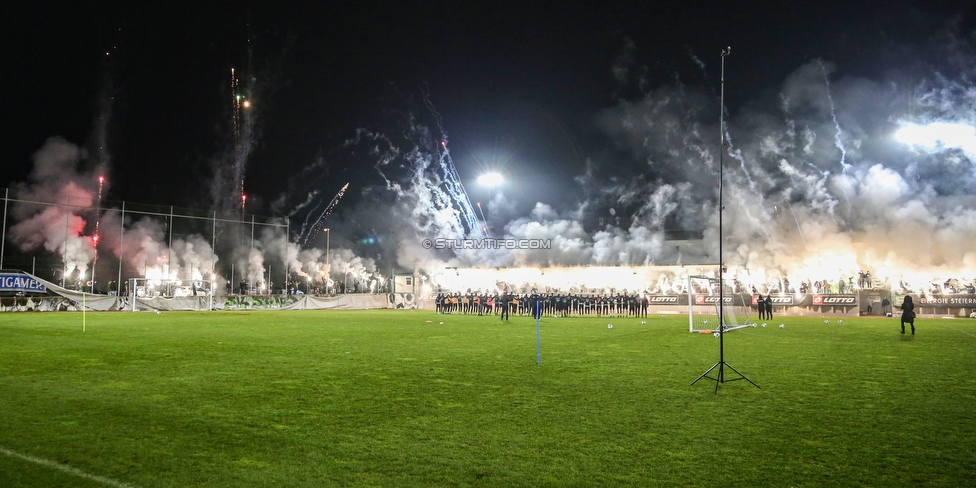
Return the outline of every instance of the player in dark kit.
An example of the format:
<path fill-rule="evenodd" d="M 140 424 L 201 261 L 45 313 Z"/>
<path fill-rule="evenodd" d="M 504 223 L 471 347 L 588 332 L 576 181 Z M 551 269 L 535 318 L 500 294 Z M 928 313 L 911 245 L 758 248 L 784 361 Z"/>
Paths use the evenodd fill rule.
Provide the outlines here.
<path fill-rule="evenodd" d="M 765 302 L 763 296 L 759 293 L 757 300 L 758 314 L 760 320 L 765 320 L 766 316 L 766 307 Z"/>
<path fill-rule="evenodd" d="M 767 295 L 765 299 L 765 310 L 768 321 L 773 319 L 773 304 L 772 300 L 771 295 Z"/>
<path fill-rule="evenodd" d="M 508 321 L 509 319 L 509 313 L 510 299 L 509 295 L 506 293 L 499 297 L 499 303 L 501 310 L 501 320 Z"/>

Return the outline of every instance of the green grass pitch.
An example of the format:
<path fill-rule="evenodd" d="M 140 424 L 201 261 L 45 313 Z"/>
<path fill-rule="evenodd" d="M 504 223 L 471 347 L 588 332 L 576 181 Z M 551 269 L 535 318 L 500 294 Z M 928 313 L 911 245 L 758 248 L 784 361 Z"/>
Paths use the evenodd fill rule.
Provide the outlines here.
<path fill-rule="evenodd" d="M 691 382 L 718 360 L 718 338 L 688 332 L 686 317 L 616 318 L 546 318 L 542 324 L 542 365 L 537 366 L 535 325 L 533 319 L 443 315 L 418 311 L 299 311 L 287 312 L 87 313 L 67 313 L 11 313 L 0 315 L 0 486 L 264 487 L 327 486 L 971 486 L 976 476 L 976 320 L 919 318 L 917 336 L 899 334 L 897 319 L 867 318 L 778 318 L 769 327 L 736 331 L 726 336 L 726 361 L 761 386 L 760 390 L 744 381 L 724 382 L 715 395 L 713 381 Z"/>

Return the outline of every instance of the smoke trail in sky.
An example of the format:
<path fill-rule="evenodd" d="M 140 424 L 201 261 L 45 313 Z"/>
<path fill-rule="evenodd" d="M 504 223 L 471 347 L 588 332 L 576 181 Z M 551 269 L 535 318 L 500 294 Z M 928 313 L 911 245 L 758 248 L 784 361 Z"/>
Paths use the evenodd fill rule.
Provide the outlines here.
<path fill-rule="evenodd" d="M 341 199 L 350 184 L 347 182 L 334 197 L 317 216 L 310 226 L 308 224 L 311 217 L 317 214 L 312 214 L 317 210 L 317 206 L 307 215 L 305 220 L 299 233 L 299 238 L 301 241 L 302 247 L 306 247 L 310 238 L 314 239 L 322 229 L 325 222 L 331 214 L 339 200 Z M 306 227 L 308 231 L 306 234 Z"/>
<path fill-rule="evenodd" d="M 843 132 L 837 118 L 835 104 L 832 96 L 828 70 L 822 59 L 817 59 L 823 74 L 824 83 L 826 90 L 826 98 L 829 103 L 831 119 L 835 128 L 834 139 L 835 147 L 840 151 L 841 157 L 840 156 L 841 173 L 844 174 L 849 170 L 850 166 L 847 162 L 847 151 L 844 145 L 843 138 Z M 845 192 L 841 193 L 846 203 L 848 216 L 851 210 L 851 202 L 848 194 Z"/>
<path fill-rule="evenodd" d="M 247 165 L 256 142 L 257 135 L 255 127 L 256 119 L 256 94 L 259 90 L 254 85 L 256 78 L 250 76 L 246 69 L 241 83 L 241 73 L 232 68 L 230 72 L 230 111 L 229 142 L 225 153 L 212 161 L 212 176 L 210 184 L 210 194 L 213 209 L 223 212 L 236 212 L 242 216 L 245 209 L 245 182 Z"/>
<path fill-rule="evenodd" d="M 449 150 L 448 145 L 448 134 L 444 128 L 442 119 L 430 99 L 429 93 L 425 90 L 422 96 L 425 106 L 433 117 L 441 139 L 436 147 L 436 159 L 442 170 L 445 180 L 443 187 L 450 195 L 458 209 L 465 227 L 465 234 L 481 236 L 481 229 L 467 193 L 464 188 Z"/>

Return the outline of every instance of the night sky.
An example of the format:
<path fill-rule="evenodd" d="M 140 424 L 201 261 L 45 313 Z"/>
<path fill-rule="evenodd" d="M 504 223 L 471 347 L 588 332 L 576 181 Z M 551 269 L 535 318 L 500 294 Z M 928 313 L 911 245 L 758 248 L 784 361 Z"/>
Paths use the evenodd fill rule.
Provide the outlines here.
<path fill-rule="evenodd" d="M 207 208 L 193 196 L 205 193 L 210 164 L 228 141 L 230 68 L 246 69 L 251 45 L 250 74 L 261 79 L 263 93 L 257 101 L 257 147 L 247 166 L 247 191 L 267 204 L 286 190 L 286 177 L 342 143 L 358 128 L 389 130 L 388 119 L 407 111 L 425 112 L 417 101 L 424 89 L 442 118 L 461 178 L 468 184 L 500 153 L 515 174 L 556 176 L 561 185 L 537 185 L 541 201 L 566 199 L 560 186 L 581 170 L 581 160 L 598 155 L 612 144 L 594 130 L 593 115 L 623 99 L 640 97 L 642 88 L 616 83 L 612 69 L 630 45 L 633 68 L 645 70 L 644 90 L 675 81 L 717 90 L 719 51 L 727 45 L 734 47 L 728 62 L 727 102 L 732 112 L 774 90 L 790 72 L 811 59 L 822 58 L 838 65 L 837 76 L 879 77 L 886 71 L 907 68 L 898 62 L 943 30 L 973 31 L 972 2 L 772 2 L 711 2 L 593 2 L 594 6 L 568 6 L 562 2 L 525 3 L 433 2 L 407 8 L 400 2 L 304 3 L 283 6 L 275 2 L 192 2 L 157 5 L 100 2 L 56 7 L 46 2 L 24 2 L 5 8 L 3 46 L 5 62 L 1 185 L 26 180 L 32 156 L 50 136 L 60 136 L 77 145 L 90 144 L 104 90 L 112 95 L 109 137 L 111 199 Z"/>
<path fill-rule="evenodd" d="M 61 192 L 69 182 L 91 195 L 100 172 L 109 179 L 103 199 L 109 208 L 123 201 L 210 211 L 234 201 L 232 114 L 231 67 L 250 97 L 251 149 L 243 163 L 248 213 L 291 218 L 290 243 L 321 245 L 310 230 L 317 213 L 348 182 L 349 190 L 328 221 L 334 244 L 363 259 L 362 268 L 444 269 L 445 264 L 474 266 L 641 265 L 714 262 L 721 49 L 733 48 L 726 60 L 726 153 L 731 261 L 769 277 L 856 274 L 860 268 L 924 283 L 933 272 L 976 276 L 976 259 L 963 248 L 976 221 L 976 136 L 965 135 L 976 123 L 976 9 L 972 1 L 896 1 L 882 2 L 596 2 L 582 6 L 572 3 L 391 2 L 307 3 L 203 2 L 148 4 L 102 2 L 73 6 L 31 1 L 4 8 L 2 33 L 4 61 L 0 185 L 32 192 Z M 486 202 L 489 235 L 557 239 L 558 248 L 547 254 L 472 255 L 419 250 L 420 238 L 468 236 L 483 224 L 464 222 L 464 199 L 454 194 L 451 167 L 437 165 L 449 155 L 472 203 Z M 26 208 L 12 239 L 25 253 L 62 246 Z M 691 236 L 707 242 L 693 257 L 664 242 Z M 475 181 L 485 171 L 501 172 L 506 181 L 491 193 Z M 897 238 L 907 221 L 911 232 L 934 237 L 902 246 Z M 928 136 L 893 136 L 899 129 L 935 123 Z M 79 215 L 78 238 L 92 235 L 92 219 Z M 932 136 L 944 127 L 964 133 L 954 140 Z M 838 248 L 850 251 L 842 260 L 832 253 Z"/>

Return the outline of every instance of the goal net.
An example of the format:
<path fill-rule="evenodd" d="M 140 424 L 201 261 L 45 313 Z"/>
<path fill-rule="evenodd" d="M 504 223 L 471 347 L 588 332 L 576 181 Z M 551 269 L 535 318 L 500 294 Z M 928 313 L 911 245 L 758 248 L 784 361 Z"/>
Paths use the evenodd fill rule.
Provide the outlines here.
<path fill-rule="evenodd" d="M 689 276 L 687 289 L 689 308 L 689 330 L 694 333 L 718 333 L 721 327 L 725 333 L 747 327 L 756 327 L 754 319 L 750 317 L 751 307 L 751 295 L 738 292 L 726 283 L 722 286 L 722 290 L 720 294 L 720 279 L 703 276 Z M 720 306 L 720 296 L 722 300 L 721 311 L 724 315 L 724 320 L 719 320 Z"/>
<path fill-rule="evenodd" d="M 211 282 L 207 280 L 169 280 L 138 278 L 130 278 L 128 282 L 128 289 L 123 294 L 131 295 L 142 298 L 153 297 L 187 297 L 200 296 L 204 297 L 211 294 Z"/>
<path fill-rule="evenodd" d="M 159 300 L 163 300 L 176 309 L 209 309 L 213 298 L 213 282 L 206 280 L 171 280 L 136 278 L 130 278 L 125 284 L 124 289 L 120 290 L 120 295 L 127 298 L 132 311 L 137 311 L 139 302 L 150 309 L 157 308 Z"/>

